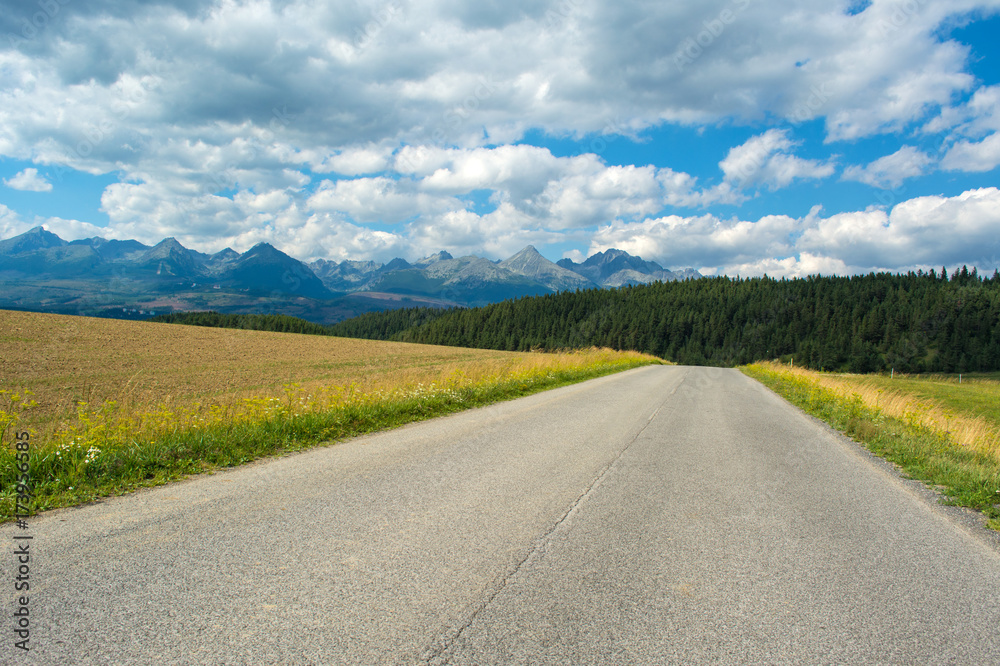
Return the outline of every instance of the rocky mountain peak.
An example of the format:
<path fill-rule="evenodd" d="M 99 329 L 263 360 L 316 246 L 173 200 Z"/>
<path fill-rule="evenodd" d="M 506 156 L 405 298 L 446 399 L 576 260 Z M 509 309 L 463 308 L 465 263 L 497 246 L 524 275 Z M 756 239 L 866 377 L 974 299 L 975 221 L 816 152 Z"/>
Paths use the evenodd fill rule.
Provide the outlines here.
<path fill-rule="evenodd" d="M 41 226 L 37 226 L 22 234 L 0 242 L 0 254 L 17 254 L 30 251 L 64 246 L 68 243 L 55 234 L 46 230 Z"/>

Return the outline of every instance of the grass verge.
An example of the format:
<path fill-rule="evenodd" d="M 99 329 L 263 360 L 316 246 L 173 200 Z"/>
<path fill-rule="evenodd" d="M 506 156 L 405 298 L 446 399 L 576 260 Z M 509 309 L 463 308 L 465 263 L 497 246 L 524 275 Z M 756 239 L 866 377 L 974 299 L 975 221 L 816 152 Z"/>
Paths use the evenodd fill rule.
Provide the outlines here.
<path fill-rule="evenodd" d="M 866 389 L 880 390 L 889 393 L 898 393 L 913 397 L 932 405 L 940 416 L 960 415 L 965 419 L 978 421 L 976 430 L 993 432 L 983 434 L 993 442 L 1000 454 L 1000 380 L 966 375 L 962 380 L 952 375 L 904 375 L 897 372 L 893 378 L 887 375 L 847 375 L 838 378 Z M 971 438 L 975 439 L 977 435 L 970 431 Z"/>
<path fill-rule="evenodd" d="M 910 400 L 897 401 L 881 392 L 866 395 L 848 382 L 835 379 L 828 386 L 822 383 L 832 378 L 822 373 L 794 369 L 775 363 L 757 363 L 739 368 L 747 375 L 759 381 L 807 413 L 819 418 L 863 445 L 874 453 L 898 465 L 905 475 L 921 481 L 945 495 L 945 503 L 977 509 L 987 517 L 989 527 L 1000 531 L 1000 466 L 995 455 L 995 448 L 962 444 L 936 420 L 925 418 L 935 407 Z M 895 405 L 896 414 L 889 414 L 887 405 Z M 902 408 L 902 404 L 910 405 L 910 411 Z"/>
<path fill-rule="evenodd" d="M 469 377 L 458 371 L 444 381 L 363 391 L 358 385 L 302 388 L 295 384 L 284 386 L 284 395 L 246 399 L 227 405 L 200 405 L 174 411 L 162 405 L 150 410 L 121 409 L 113 400 L 95 407 L 80 404 L 75 421 L 39 443 L 33 439 L 28 462 L 28 480 L 32 495 L 31 513 L 74 505 L 252 461 L 267 456 L 299 450 L 458 411 L 533 394 L 537 392 L 658 362 L 647 355 L 597 350 L 538 356 L 525 366 L 509 368 L 489 376 Z M 19 471 L 12 437 L 0 452 L 0 523 L 14 518 Z M 30 396 L 8 392 L 0 428 L 10 435 L 27 429 L 24 408 L 30 405 Z"/>

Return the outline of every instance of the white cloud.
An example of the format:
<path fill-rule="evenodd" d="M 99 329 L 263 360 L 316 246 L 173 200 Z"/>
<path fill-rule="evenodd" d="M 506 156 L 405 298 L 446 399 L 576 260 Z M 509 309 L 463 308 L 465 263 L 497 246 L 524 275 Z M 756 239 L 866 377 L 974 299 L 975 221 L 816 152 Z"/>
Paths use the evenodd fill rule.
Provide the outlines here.
<path fill-rule="evenodd" d="M 669 168 L 661 168 L 656 175 L 663 189 L 664 195 L 664 203 L 670 206 L 689 208 L 703 208 L 717 203 L 730 204 L 740 204 L 748 198 L 730 183 L 724 182 L 705 190 L 696 189 L 697 179 L 689 174 L 675 171 Z"/>
<path fill-rule="evenodd" d="M 719 165 L 725 175 L 725 181 L 735 187 L 744 189 L 755 186 L 764 186 L 771 190 L 787 187 L 796 179 L 820 179 L 828 177 L 833 174 L 835 167 L 832 163 L 800 158 L 788 153 L 798 144 L 790 139 L 788 130 L 772 129 L 761 135 L 752 137 L 743 144 L 732 148 Z"/>
<path fill-rule="evenodd" d="M 854 180 L 879 188 L 887 189 L 899 187 L 905 179 L 919 176 L 924 174 L 933 161 L 927 154 L 911 146 L 904 146 L 894 153 L 880 158 L 863 167 L 855 165 L 846 168 L 842 175 L 842 180 Z"/>
<path fill-rule="evenodd" d="M 370 144 L 364 147 L 350 147 L 343 149 L 332 155 L 327 155 L 316 160 L 311 166 L 312 170 L 318 173 L 325 173 L 334 172 L 349 176 L 354 176 L 377 173 L 385 170 L 390 166 L 392 147 L 378 147 Z"/>
<path fill-rule="evenodd" d="M 950 130 L 950 135 L 946 141 L 947 151 L 941 161 L 941 168 L 948 171 L 975 172 L 989 171 L 1000 165 L 1000 111 L 1000 85 L 979 87 L 966 103 L 943 108 L 939 115 L 926 124 L 922 129 L 927 134 Z"/>
<path fill-rule="evenodd" d="M 768 216 L 754 222 L 735 219 L 721 219 L 713 215 L 686 217 L 674 215 L 660 218 L 631 223 L 615 222 L 598 230 L 591 243 L 590 253 L 615 248 L 674 267 L 692 265 L 698 267 L 725 266 L 736 263 L 753 261 L 763 257 L 784 256 L 794 251 L 793 234 L 801 229 L 800 222 L 785 216 Z"/>
<path fill-rule="evenodd" d="M 719 218 L 711 214 L 695 217 L 671 216 L 628 223 L 616 222 L 600 228 L 593 236 L 590 253 L 615 247 L 671 267 L 693 265 L 706 274 L 757 275 L 766 272 L 771 275 L 800 276 L 818 272 L 848 274 L 882 270 L 908 270 L 915 267 L 954 266 L 964 264 L 991 271 L 1000 264 L 1000 192 L 996 187 L 968 191 L 956 197 L 924 196 L 903 201 L 888 212 L 877 208 L 836 214 L 824 219 L 817 207 L 804 217 L 766 216 L 755 221 Z"/>
<path fill-rule="evenodd" d="M 799 250 L 837 259 L 858 270 L 883 268 L 903 271 L 906 267 L 966 264 L 992 268 L 991 263 L 996 264 L 1000 255 L 1000 191 L 996 187 L 968 191 L 955 197 L 925 196 L 913 198 L 899 203 L 888 212 L 874 208 L 864 211 L 841 213 L 825 219 L 818 218 L 804 230 L 796 245 Z"/>
<path fill-rule="evenodd" d="M 725 273 L 731 276 L 742 276 L 746 277 L 766 275 L 776 278 L 803 278 L 813 275 L 848 275 L 857 271 L 841 260 L 817 255 L 807 252 L 802 252 L 798 255 L 782 258 L 767 258 L 756 261 L 728 266 Z"/>
<path fill-rule="evenodd" d="M 941 162 L 941 167 L 948 171 L 981 172 L 989 171 L 1000 165 L 1000 133 L 995 133 L 978 142 L 961 141 L 950 147 Z"/>
<path fill-rule="evenodd" d="M 180 196 L 162 183 L 117 183 L 106 188 L 102 197 L 102 208 L 108 215 L 114 238 L 132 238 L 148 244 L 154 244 L 166 237 L 175 237 L 185 246 L 205 248 L 209 251 L 220 250 L 230 244 L 231 239 L 262 219 L 250 216 L 231 198 L 209 194 L 189 193 L 185 196 Z"/>
<path fill-rule="evenodd" d="M 98 174 L 121 174 L 101 198 L 111 223 L 104 233 L 154 242 L 169 234 L 198 249 L 243 248 L 258 240 L 338 256 L 350 249 L 355 258 L 447 248 L 521 248 L 529 238 L 552 239 L 602 226 L 601 241 L 634 241 L 679 261 L 685 246 L 706 266 L 757 265 L 766 250 L 800 268 L 826 260 L 820 248 L 799 248 L 808 231 L 819 234 L 820 222 L 775 216 L 751 222 L 706 215 L 671 219 L 663 208 L 704 209 L 835 174 L 833 159 L 811 159 L 790 129 L 766 129 L 776 123 L 821 120 L 827 141 L 851 140 L 886 132 L 947 132 L 942 169 L 983 172 L 1000 164 L 999 86 L 974 87 L 967 46 L 941 38 L 952 17 L 1000 9 L 1000 0 L 953 0 L 948 3 L 875 1 L 853 16 L 841 4 L 814 0 L 709 0 L 699 3 L 607 2 L 556 0 L 467 3 L 449 0 L 323 4 L 298 0 L 166 2 L 149 3 L 70 3 L 33 41 L 0 51 L 0 156 Z M 721 160 L 722 182 L 657 164 L 617 165 L 607 151 L 610 140 L 665 125 L 761 127 Z M 890 187 L 929 168 L 928 155 L 907 147 L 868 165 L 848 167 L 845 177 Z M 529 129 L 583 142 L 578 155 L 561 157 L 544 148 L 515 144 Z M 839 225 L 873 256 L 877 225 L 865 212 L 823 224 Z M 37 10 L 33 3 L 9 3 L 0 22 L 14 26 Z M 495 210 L 486 213 L 465 201 L 484 192 Z M 364 228 L 375 222 L 397 223 L 392 233 Z M 345 176 L 313 184 L 312 173 Z"/>
<path fill-rule="evenodd" d="M 976 138 L 1000 130 L 1000 115 L 997 111 L 1000 106 L 1000 85 L 979 87 L 966 103 L 956 106 L 945 106 L 938 116 L 926 123 L 922 129 L 923 133 L 931 134 L 954 128 L 955 135 Z"/>
<path fill-rule="evenodd" d="M 325 182 L 306 203 L 313 210 L 343 213 L 356 221 L 398 222 L 417 217 L 409 227 L 430 252 L 447 248 L 479 248 L 492 256 L 505 257 L 504 248 L 553 237 L 551 231 L 587 227 L 618 217 L 631 219 L 651 214 L 662 208 L 667 194 L 656 167 L 606 165 L 593 153 L 558 159 L 549 150 L 532 146 L 503 146 L 495 148 L 456 149 L 406 148 L 398 153 L 396 168 L 412 177 L 398 180 L 382 177 Z M 474 213 L 457 195 L 487 191 L 494 211 L 484 214 Z M 487 236 L 474 241 L 471 230 Z"/>
<path fill-rule="evenodd" d="M 430 216 L 411 223 L 406 231 L 410 246 L 405 254 L 411 257 L 426 256 L 445 247 L 455 256 L 473 254 L 494 259 L 508 258 L 529 244 L 542 245 L 563 239 L 561 235 L 541 229 L 524 228 L 526 220 L 523 213 L 507 203 L 503 203 L 493 212 L 483 215 L 466 210 L 452 211 L 439 216 Z"/>
<path fill-rule="evenodd" d="M 37 218 L 32 226 L 40 226 L 66 240 L 73 240 L 97 237 L 107 237 L 108 229 L 93 224 L 72 219 L 65 219 L 57 217 Z"/>
<path fill-rule="evenodd" d="M 226 128 L 241 128 L 242 136 L 266 135 L 263 145 L 312 152 L 314 168 L 352 175 L 378 173 L 393 146 L 431 144 L 471 147 L 515 141 L 530 127 L 558 134 L 628 133 L 665 122 L 698 123 L 737 120 L 826 118 L 831 139 L 850 139 L 899 128 L 923 118 L 971 87 L 973 79 L 965 70 L 968 48 L 935 36 L 949 16 L 998 5 L 996 0 L 901 4 L 877 1 L 856 16 L 821 0 L 784 0 L 750 6 L 749 0 L 713 0 L 698 4 L 567 1 L 492 5 L 487 22 L 461 20 L 471 10 L 456 3 L 418 0 L 403 4 L 318 5 L 300 0 L 203 3 L 197 11 L 167 3 L 128 3 L 110 14 L 82 3 L 60 6 L 62 16 L 37 37 L 34 48 L 0 52 L 5 84 L 0 95 L 0 153 L 70 166 L 93 173 L 131 168 L 173 136 L 207 138 Z M 697 58 L 679 68 L 675 56 L 691 43 L 699 44 Z M 7 7 L 11 26 L 30 8 Z M 804 165 L 786 158 L 783 169 L 799 172 Z"/>
<path fill-rule="evenodd" d="M 8 187 L 16 190 L 38 192 L 48 192 L 52 190 L 52 184 L 47 181 L 44 177 L 39 175 L 37 169 L 33 168 L 26 168 L 9 179 L 4 179 L 4 184 Z"/>
<path fill-rule="evenodd" d="M 546 182 L 558 177 L 586 172 L 598 173 L 603 167 L 595 155 L 583 155 L 571 158 L 556 158 L 548 149 L 526 145 L 510 145 L 493 148 L 459 149 L 403 150 L 397 159 L 398 168 L 422 177 L 421 184 L 422 189 L 439 193 L 458 194 L 480 189 L 505 189 L 517 198 L 525 198 L 543 190 Z"/>
<path fill-rule="evenodd" d="M 656 178 L 656 170 L 652 167 L 636 167 L 630 165 L 626 167 L 614 166 L 607 167 L 599 166 L 585 173 L 572 174 L 550 182 L 545 191 L 540 194 L 534 203 L 545 211 L 552 228 L 573 228 L 593 226 L 613 218 L 634 218 L 650 215 L 662 209 L 662 197 L 660 184 Z"/>
<path fill-rule="evenodd" d="M 690 208 L 703 207 L 716 203 L 739 203 L 745 198 L 726 183 L 702 190 L 697 188 L 697 179 L 686 173 L 651 166 L 607 165 L 594 153 L 586 153 L 570 157 L 556 157 L 546 148 L 524 145 L 465 150 L 406 147 L 397 154 L 396 170 L 415 176 L 420 190 L 440 194 L 458 195 L 478 190 L 492 190 L 497 201 L 508 202 L 529 217 L 552 228 L 576 228 L 590 226 L 618 217 L 633 218 L 657 213 L 664 205 Z"/>
<path fill-rule="evenodd" d="M 318 190 L 307 201 L 308 207 L 317 211 L 345 213 L 358 222 L 375 222 L 396 223 L 420 215 L 434 214 L 465 208 L 460 200 L 447 196 L 434 196 L 416 191 L 411 181 L 397 181 L 384 177 L 323 182 Z"/>
<path fill-rule="evenodd" d="M 0 239 L 7 239 L 25 232 L 29 230 L 32 226 L 22 221 L 18 214 L 3 204 L 0 204 Z"/>
<path fill-rule="evenodd" d="M 698 190 L 696 179 L 689 174 L 652 166 L 606 165 L 596 154 L 586 153 L 570 157 L 556 157 L 546 148 L 524 145 L 490 148 L 460 149 L 441 149 L 425 147 L 407 147 L 397 153 L 395 169 L 414 177 L 419 190 L 440 195 L 457 195 L 479 190 L 492 190 L 495 202 L 508 202 L 536 224 L 558 229 L 588 227 L 617 217 L 632 218 L 655 214 L 665 205 L 684 207 L 703 207 L 717 202 L 738 203 L 744 199 L 727 182 L 705 190 Z"/>
<path fill-rule="evenodd" d="M 310 216 L 303 222 L 297 221 L 294 227 L 285 228 L 279 227 L 270 242 L 292 256 L 306 261 L 323 258 L 341 261 L 352 259 L 366 258 L 386 262 L 397 256 L 411 256 L 409 239 L 401 234 L 375 230 L 352 224 L 332 214 L 319 213 Z"/>

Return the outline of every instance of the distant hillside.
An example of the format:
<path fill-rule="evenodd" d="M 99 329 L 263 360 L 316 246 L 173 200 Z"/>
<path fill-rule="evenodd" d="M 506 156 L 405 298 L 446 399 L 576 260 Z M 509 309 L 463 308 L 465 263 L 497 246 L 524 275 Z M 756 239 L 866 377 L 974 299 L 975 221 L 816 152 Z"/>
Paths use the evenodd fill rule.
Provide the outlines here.
<path fill-rule="evenodd" d="M 373 314 L 341 323 L 335 329 L 339 335 L 506 350 L 552 349 L 597 346 L 637 350 L 685 364 L 733 365 L 780 357 L 811 368 L 860 372 L 894 369 L 906 372 L 963 372 L 1000 370 L 1000 273 L 985 280 L 963 268 L 950 278 L 944 273 L 874 274 L 852 277 L 813 277 L 793 280 L 713 278 L 544 295 L 464 310 Z"/>
<path fill-rule="evenodd" d="M 397 258 L 385 264 L 367 261 L 317 259 L 308 265 L 263 242 L 241 254 L 229 248 L 211 255 L 188 249 L 174 238 L 166 238 L 151 247 L 134 240 L 109 240 L 98 237 L 67 242 L 39 226 L 14 238 L 0 241 L 0 308 L 131 318 L 180 311 L 255 312 L 298 316 L 317 323 L 330 324 L 365 312 L 419 306 L 439 307 L 478 306 L 524 296 L 626 284 L 700 277 L 692 270 L 673 272 L 618 250 L 600 253 L 580 265 L 568 262 L 569 269 L 548 261 L 531 246 L 500 262 L 474 256 L 455 257 L 443 251 L 415 261 Z"/>

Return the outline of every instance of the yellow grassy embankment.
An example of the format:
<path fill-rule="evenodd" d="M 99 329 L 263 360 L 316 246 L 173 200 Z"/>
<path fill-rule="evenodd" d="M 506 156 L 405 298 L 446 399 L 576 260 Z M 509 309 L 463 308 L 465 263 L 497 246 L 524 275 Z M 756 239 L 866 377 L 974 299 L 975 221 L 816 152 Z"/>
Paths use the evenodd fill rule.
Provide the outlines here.
<path fill-rule="evenodd" d="M 956 444 L 988 455 L 1000 462 L 1000 428 L 983 418 L 950 410 L 938 403 L 897 390 L 888 390 L 879 385 L 874 379 L 861 375 L 823 373 L 790 366 L 775 362 L 759 364 L 772 371 L 801 378 L 832 391 L 845 398 L 856 396 L 866 405 L 878 409 L 887 416 L 944 433 Z"/>

